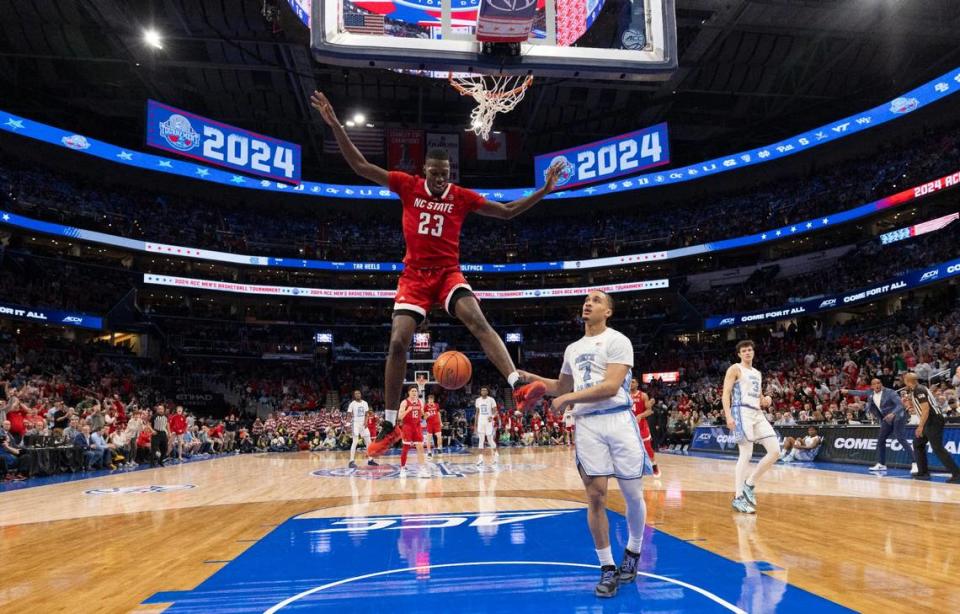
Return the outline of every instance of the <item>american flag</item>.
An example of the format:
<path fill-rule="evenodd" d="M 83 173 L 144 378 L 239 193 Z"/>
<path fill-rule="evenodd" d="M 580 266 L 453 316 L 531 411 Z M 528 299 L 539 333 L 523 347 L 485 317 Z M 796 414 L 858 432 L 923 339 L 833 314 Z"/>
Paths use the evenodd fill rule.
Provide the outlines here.
<path fill-rule="evenodd" d="M 364 128 L 346 128 L 347 133 L 360 152 L 368 156 L 384 156 L 385 151 L 384 146 L 384 131 L 379 128 Z M 328 133 L 325 137 L 323 147 L 324 154 L 339 154 L 340 152 L 337 142 L 333 135 Z"/>
<path fill-rule="evenodd" d="M 344 28 L 349 32 L 356 34 L 381 35 L 384 34 L 384 16 L 379 14 L 347 13 L 343 16 L 344 22 Z"/>

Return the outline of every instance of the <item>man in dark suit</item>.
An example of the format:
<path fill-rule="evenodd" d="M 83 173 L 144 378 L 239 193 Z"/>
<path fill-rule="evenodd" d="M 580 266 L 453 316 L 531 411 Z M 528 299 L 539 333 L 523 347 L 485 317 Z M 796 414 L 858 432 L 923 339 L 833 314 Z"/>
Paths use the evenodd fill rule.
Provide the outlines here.
<path fill-rule="evenodd" d="M 84 465 L 85 469 L 94 469 L 102 467 L 103 455 L 101 451 L 95 449 L 91 437 L 91 427 L 85 423 L 82 428 L 80 433 L 76 435 L 73 441 L 73 447 L 84 450 L 85 460 Z"/>
<path fill-rule="evenodd" d="M 873 471 L 883 471 L 887 469 L 885 462 L 887 448 L 886 443 L 891 434 L 896 439 L 911 458 L 911 473 L 916 474 L 918 470 L 913 454 L 913 450 L 906 436 L 907 413 L 900 397 L 893 389 L 884 386 L 880 379 L 874 377 L 871 381 L 871 390 L 842 390 L 841 393 L 867 398 L 866 412 L 875 416 L 880 420 L 880 430 L 877 442 L 878 456 L 878 462 L 869 469 Z"/>

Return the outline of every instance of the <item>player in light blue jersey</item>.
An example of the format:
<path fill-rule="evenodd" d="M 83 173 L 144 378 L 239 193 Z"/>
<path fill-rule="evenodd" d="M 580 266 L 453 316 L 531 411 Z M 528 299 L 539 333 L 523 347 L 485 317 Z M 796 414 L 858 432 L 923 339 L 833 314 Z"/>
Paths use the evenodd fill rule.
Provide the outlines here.
<path fill-rule="evenodd" d="M 722 402 L 728 428 L 738 444 L 739 454 L 735 472 L 736 479 L 735 496 L 731 506 L 738 512 L 751 514 L 756 512 L 757 501 L 755 494 L 756 481 L 779 459 L 780 445 L 773 428 L 762 411 L 772 403 L 771 397 L 762 395 L 762 377 L 759 371 L 752 366 L 755 351 L 753 341 L 745 340 L 738 343 L 736 347 L 740 362 L 729 367 L 725 376 L 722 395 Z M 752 473 L 747 477 L 755 443 L 761 443 L 767 452 Z"/>

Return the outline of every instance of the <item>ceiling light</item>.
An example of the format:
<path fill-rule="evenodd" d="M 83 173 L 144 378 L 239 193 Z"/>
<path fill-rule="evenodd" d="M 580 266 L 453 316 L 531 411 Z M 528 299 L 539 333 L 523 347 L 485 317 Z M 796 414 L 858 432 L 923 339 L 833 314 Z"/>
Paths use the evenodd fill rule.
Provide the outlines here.
<path fill-rule="evenodd" d="M 355 126 L 355 122 L 352 120 L 347 120 L 346 122 L 346 126 L 349 127 L 353 127 Z"/>
<path fill-rule="evenodd" d="M 359 124 L 364 124 L 366 120 L 365 116 L 361 113 L 356 113 L 353 117 L 353 119 L 354 123 Z"/>
<path fill-rule="evenodd" d="M 151 28 L 144 31 L 143 35 L 143 39 L 146 44 L 156 49 L 163 49 L 161 34 L 156 29 Z"/>

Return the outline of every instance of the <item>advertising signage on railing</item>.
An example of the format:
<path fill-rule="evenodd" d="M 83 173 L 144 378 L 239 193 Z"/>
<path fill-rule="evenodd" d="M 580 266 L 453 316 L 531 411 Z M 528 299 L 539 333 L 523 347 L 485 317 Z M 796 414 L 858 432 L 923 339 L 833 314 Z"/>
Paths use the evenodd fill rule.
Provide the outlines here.
<path fill-rule="evenodd" d="M 345 299 L 394 299 L 395 290 L 355 289 L 328 289 L 262 285 L 179 277 L 164 275 L 144 274 L 143 279 L 145 284 L 158 285 L 191 289 L 255 295 L 271 295 L 302 298 Z M 533 299 L 584 296 L 591 291 L 597 290 L 609 293 L 630 292 L 669 288 L 669 279 L 660 279 L 596 286 L 492 291 L 474 290 L 475 296 L 484 300 Z"/>
<path fill-rule="evenodd" d="M 99 317 L 77 312 L 72 312 L 35 307 L 28 307 L 7 303 L 0 303 L 0 317 L 58 326 L 66 326 L 84 328 L 96 330 L 101 330 L 103 326 L 103 320 Z"/>
<path fill-rule="evenodd" d="M 551 194 L 548 199 L 585 198 L 674 184 L 717 175 L 735 169 L 769 162 L 834 142 L 856 133 L 887 123 L 960 91 L 960 68 L 955 68 L 942 76 L 874 108 L 766 146 L 678 168 Z M 0 128 L 33 139 L 53 144 L 124 165 L 197 179 L 229 186 L 326 198 L 367 199 L 383 200 L 397 198 L 388 190 L 380 187 L 309 182 L 302 182 L 295 187 L 281 181 L 260 180 L 255 182 L 244 176 L 206 166 L 125 149 L 91 138 L 29 120 L 0 110 Z M 485 197 L 497 200 L 511 200 L 533 193 L 533 187 L 492 189 L 479 192 Z"/>
<path fill-rule="evenodd" d="M 941 264 L 910 271 L 885 282 L 835 295 L 817 298 L 790 304 L 764 311 L 730 315 L 716 315 L 708 317 L 705 322 L 705 328 L 709 330 L 751 324 L 762 323 L 798 317 L 872 301 L 877 299 L 960 275 L 960 259 L 955 259 Z"/>
<path fill-rule="evenodd" d="M 299 184 L 301 175 L 301 150 L 299 145 L 255 133 L 219 122 L 152 100 L 147 101 L 146 140 L 147 145 L 193 159 L 241 172 L 290 183 Z M 202 177 L 207 176 L 197 172 Z"/>
<path fill-rule="evenodd" d="M 585 184 L 607 181 L 623 176 L 635 174 L 644 169 L 670 164 L 670 157 L 667 124 L 663 123 L 651 127 L 572 148 L 535 156 L 535 185 L 538 189 L 544 185 L 548 169 L 554 164 L 563 164 L 563 169 L 557 183 L 557 189 L 562 190 Z"/>
<path fill-rule="evenodd" d="M 573 261 L 556 261 L 513 263 L 460 264 L 462 271 L 474 274 L 484 274 L 551 271 L 556 270 L 583 270 L 624 266 L 691 256 L 703 253 L 735 249 L 805 234 L 868 216 L 884 209 L 901 205 L 960 185 L 960 171 L 855 208 L 779 228 L 715 242 L 661 251 Z M 237 254 L 199 248 L 143 241 L 37 220 L 0 210 L 0 223 L 48 234 L 161 255 L 262 267 L 309 269 L 330 271 L 395 273 L 404 270 L 401 262 L 356 262 L 330 261 Z"/>
<path fill-rule="evenodd" d="M 879 236 L 882 245 L 888 245 L 895 242 L 937 231 L 949 226 L 951 223 L 960 219 L 960 213 L 956 212 L 924 222 L 884 233 Z"/>

